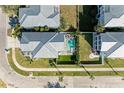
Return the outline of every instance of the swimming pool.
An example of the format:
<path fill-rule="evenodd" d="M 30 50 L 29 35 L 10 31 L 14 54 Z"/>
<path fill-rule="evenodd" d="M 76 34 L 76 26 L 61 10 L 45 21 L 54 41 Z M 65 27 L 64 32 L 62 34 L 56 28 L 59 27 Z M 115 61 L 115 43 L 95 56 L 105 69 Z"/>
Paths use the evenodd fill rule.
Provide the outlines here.
<path fill-rule="evenodd" d="M 75 46 L 75 39 L 69 39 L 67 44 L 68 48 L 68 49 L 72 54 L 74 52 Z"/>
<path fill-rule="evenodd" d="M 69 38 L 68 43 L 69 48 L 74 48 L 75 46 L 75 40 L 74 39 L 70 39 Z"/>

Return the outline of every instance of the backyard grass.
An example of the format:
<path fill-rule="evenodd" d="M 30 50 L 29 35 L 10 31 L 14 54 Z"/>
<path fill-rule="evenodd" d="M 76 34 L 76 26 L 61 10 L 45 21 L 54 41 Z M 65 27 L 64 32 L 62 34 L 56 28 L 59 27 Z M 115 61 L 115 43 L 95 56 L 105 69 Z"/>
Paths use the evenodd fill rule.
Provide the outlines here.
<path fill-rule="evenodd" d="M 72 56 L 68 55 L 60 55 L 58 59 L 58 61 L 71 61 L 72 60 Z"/>
<path fill-rule="evenodd" d="M 30 60 L 30 59 L 25 57 L 22 53 L 20 49 L 16 49 L 16 59 L 19 64 L 24 67 L 29 68 L 46 68 L 50 67 L 49 60 L 50 59 L 42 59 L 44 58 Z"/>
<path fill-rule="evenodd" d="M 94 59 L 89 58 L 89 56 L 92 52 L 91 48 L 92 49 L 91 45 L 92 47 L 92 34 L 91 33 L 88 33 L 84 34 L 80 34 L 79 37 L 79 61 L 89 62 L 88 61 L 90 62 L 91 60 L 91 65 L 93 61 L 97 61 L 100 59 L 98 58 L 92 58 Z"/>
<path fill-rule="evenodd" d="M 0 88 L 6 88 L 7 87 L 5 83 L 0 79 Z"/>
<path fill-rule="evenodd" d="M 93 32 L 94 31 L 94 27 L 97 23 L 96 17 L 97 11 L 97 7 L 92 5 L 80 5 L 79 8 L 79 27 L 80 31 Z"/>
<path fill-rule="evenodd" d="M 58 59 L 57 60 L 57 64 L 76 64 L 74 62 L 76 58 L 76 56 L 74 55 L 60 55 Z"/>
<path fill-rule="evenodd" d="M 61 16 L 62 17 L 63 17 L 69 25 L 75 28 L 77 28 L 77 19 L 76 21 L 77 17 L 76 13 L 77 13 L 76 9 L 76 5 L 62 5 L 60 6 L 60 10 L 61 14 L 60 12 Z"/>
<path fill-rule="evenodd" d="M 7 56 L 8 57 L 8 61 L 12 69 L 18 73 L 24 76 L 29 76 L 29 72 L 28 72 L 21 70 L 18 68 L 16 66 L 13 62 L 12 55 L 12 50 L 10 48 L 9 53 Z"/>

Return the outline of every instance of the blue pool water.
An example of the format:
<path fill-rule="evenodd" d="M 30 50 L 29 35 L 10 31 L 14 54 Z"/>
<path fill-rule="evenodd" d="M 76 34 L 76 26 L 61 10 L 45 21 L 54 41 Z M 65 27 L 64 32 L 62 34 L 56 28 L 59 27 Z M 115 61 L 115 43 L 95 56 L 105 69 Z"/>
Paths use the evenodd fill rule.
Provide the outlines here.
<path fill-rule="evenodd" d="M 74 48 L 75 46 L 75 40 L 73 39 L 69 39 L 68 42 L 68 47 L 70 48 Z"/>

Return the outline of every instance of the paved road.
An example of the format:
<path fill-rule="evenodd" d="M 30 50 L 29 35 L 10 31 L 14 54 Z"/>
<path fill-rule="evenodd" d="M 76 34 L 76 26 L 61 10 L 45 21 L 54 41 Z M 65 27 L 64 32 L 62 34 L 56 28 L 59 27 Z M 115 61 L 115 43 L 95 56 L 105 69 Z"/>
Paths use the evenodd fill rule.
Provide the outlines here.
<path fill-rule="evenodd" d="M 0 77 L 3 81 L 7 83 L 8 87 L 20 87 L 24 88 L 28 87 L 32 88 L 33 87 L 44 87 L 47 83 L 48 82 L 54 82 L 58 81 L 58 77 L 52 76 L 35 77 L 34 79 L 31 77 L 24 77 L 19 75 L 12 70 L 8 64 L 7 59 L 7 58 L 4 48 L 5 50 L 6 44 L 6 18 L 5 14 L 4 14 L 0 12 Z M 120 79 L 122 79 L 122 77 L 115 77 L 117 76 L 109 77 L 95 77 L 95 79 L 93 80 L 89 79 L 89 77 L 88 76 L 84 77 L 66 77 L 68 76 L 64 77 L 64 83 L 66 83 L 66 87 L 124 87 L 124 81 Z"/>

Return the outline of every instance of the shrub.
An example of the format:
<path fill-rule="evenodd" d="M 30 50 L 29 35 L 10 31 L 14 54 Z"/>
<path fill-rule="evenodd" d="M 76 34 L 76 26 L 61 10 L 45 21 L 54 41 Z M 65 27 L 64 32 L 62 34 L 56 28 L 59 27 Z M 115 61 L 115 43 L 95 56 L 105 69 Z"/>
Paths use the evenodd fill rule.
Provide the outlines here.
<path fill-rule="evenodd" d="M 40 27 L 35 27 L 33 28 L 35 31 L 39 31 L 40 29 Z"/>
<path fill-rule="evenodd" d="M 49 30 L 48 26 L 45 26 L 44 29 L 45 31 L 49 31 Z"/>
<path fill-rule="evenodd" d="M 94 27 L 94 30 L 97 32 L 103 32 L 105 29 L 103 26 L 97 25 Z"/>
<path fill-rule="evenodd" d="M 45 30 L 44 27 L 40 27 L 40 30 L 41 32 Z"/>
<path fill-rule="evenodd" d="M 12 36 L 13 34 L 14 38 L 22 36 L 21 35 L 21 31 L 22 27 L 18 24 L 17 24 L 12 32 Z"/>

